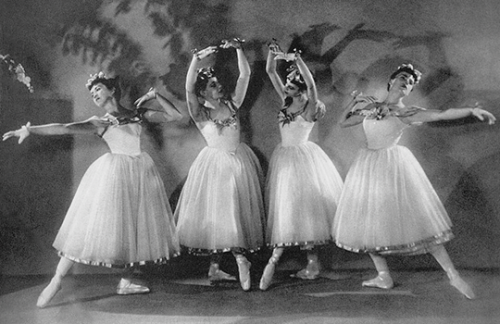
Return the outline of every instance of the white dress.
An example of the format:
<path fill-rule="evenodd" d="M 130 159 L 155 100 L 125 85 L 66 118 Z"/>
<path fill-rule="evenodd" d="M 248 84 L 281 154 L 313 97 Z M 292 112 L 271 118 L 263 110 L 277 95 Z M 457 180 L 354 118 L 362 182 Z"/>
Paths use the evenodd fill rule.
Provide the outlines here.
<path fill-rule="evenodd" d="M 302 116 L 297 116 L 294 120 L 288 123 L 280 124 L 281 142 L 275 149 L 271 158 L 266 186 L 266 205 L 268 212 L 268 218 L 266 239 L 270 247 L 321 245 L 331 242 L 331 229 L 333 220 L 342 189 L 342 180 L 330 158 L 326 154 L 318 145 L 308 140 L 315 123 L 306 121 Z"/>
<path fill-rule="evenodd" d="M 264 211 L 262 193 L 262 172 L 258 159 L 250 148 L 245 144 L 240 142 L 240 126 L 238 120 L 235 116 L 232 122 L 223 126 L 211 120 L 197 124 L 208 145 L 202 149 L 190 168 L 187 178 L 181 193 L 175 213 L 175 217 L 181 246 L 191 254 L 206 255 L 231 251 L 243 252 L 247 251 L 252 252 L 261 248 L 264 243 L 263 235 Z"/>
<path fill-rule="evenodd" d="M 344 190 L 341 196 L 334 222 L 333 235 L 338 246 L 354 252 L 363 252 L 379 254 L 418 254 L 428 252 L 433 246 L 449 241 L 453 236 L 451 230 L 451 222 L 444 207 L 419 163 L 409 149 L 397 144 L 404 130 L 409 126 L 394 115 L 380 120 L 369 118 L 364 119 L 363 126 L 368 146 L 360 150 L 351 167 L 345 180 Z"/>
<path fill-rule="evenodd" d="M 60 255 L 80 263 L 110 267 L 126 267 L 148 263 L 162 263 L 179 253 L 180 249 L 172 213 L 161 177 L 149 155 L 140 149 L 140 137 L 142 126 L 137 123 L 109 126 L 102 137 L 108 145 L 111 151 L 98 158 L 88 169 L 82 179 L 53 245 L 58 250 Z"/>

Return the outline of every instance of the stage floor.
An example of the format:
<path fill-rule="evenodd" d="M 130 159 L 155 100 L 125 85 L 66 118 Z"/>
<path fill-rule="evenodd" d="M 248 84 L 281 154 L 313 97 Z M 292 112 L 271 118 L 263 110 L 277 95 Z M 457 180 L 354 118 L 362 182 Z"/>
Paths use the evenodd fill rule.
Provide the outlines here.
<path fill-rule="evenodd" d="M 46 309 L 38 309 L 35 305 L 38 295 L 50 279 L 45 276 L 2 276 L 0 283 L 0 323 L 5 324 L 21 323 L 25 324 L 94 323 L 256 323 L 364 323 L 420 323 L 431 324 L 435 323 L 472 324 L 500 323 L 500 271 L 461 270 L 461 274 L 474 288 L 478 296 L 476 300 L 467 300 L 449 285 L 444 272 L 436 270 L 394 271 L 395 288 L 389 291 L 361 287 L 361 281 L 374 275 L 374 270 L 326 272 L 319 279 L 307 282 L 289 278 L 289 272 L 281 271 L 276 274 L 274 283 L 267 292 L 258 291 L 258 278 L 254 279 L 251 292 L 242 292 L 237 282 L 229 282 L 212 287 L 204 276 L 178 279 L 155 274 L 144 275 L 140 279 L 147 280 L 152 292 L 144 295 L 119 296 L 115 294 L 115 288 L 120 276 L 103 274 L 87 275 L 69 275 L 64 280 L 62 289 Z"/>

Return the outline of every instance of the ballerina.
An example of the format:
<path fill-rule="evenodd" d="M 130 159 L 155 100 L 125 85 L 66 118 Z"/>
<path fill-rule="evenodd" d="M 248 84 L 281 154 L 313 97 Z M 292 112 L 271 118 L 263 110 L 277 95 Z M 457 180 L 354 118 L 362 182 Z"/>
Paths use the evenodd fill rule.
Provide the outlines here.
<path fill-rule="evenodd" d="M 132 282 L 133 268 L 147 263 L 160 264 L 179 254 L 180 248 L 173 218 L 163 182 L 150 156 L 139 148 L 142 121 L 169 121 L 178 120 L 183 116 L 165 97 L 162 106 L 165 111 L 151 111 L 143 108 L 137 109 L 127 109 L 119 103 L 121 92 L 116 78 L 109 78 L 101 72 L 92 76 L 86 85 L 91 94 L 95 104 L 107 112 L 103 117 L 94 116 L 84 121 L 65 124 L 50 124 L 33 126 L 29 123 L 17 130 L 8 132 L 3 135 L 3 140 L 13 137 L 18 137 L 21 144 L 29 135 L 68 135 L 87 134 L 100 136 L 107 144 L 111 152 L 105 154 L 92 163 L 84 175 L 53 244 L 60 257 L 55 273 L 49 284 L 42 292 L 37 301 L 37 307 L 45 308 L 61 288 L 62 280 L 75 262 L 89 265 L 122 268 L 126 270 L 117 287 L 117 295 L 146 293 L 150 291 L 147 286 Z M 146 96 L 152 96 L 151 90 Z"/>
<path fill-rule="evenodd" d="M 218 47 L 211 46 L 194 54 L 186 77 L 186 94 L 189 113 L 203 136 L 207 144 L 197 156 L 190 169 L 179 199 L 175 213 L 181 246 L 187 249 L 188 253 L 199 255 L 211 255 L 211 262 L 208 275 L 211 282 L 236 279 L 232 276 L 220 269 L 220 260 L 223 253 L 230 252 L 234 255 L 238 266 L 239 278 L 242 289 L 246 291 L 251 288 L 250 268 L 251 264 L 244 254 L 260 249 L 263 244 L 263 217 L 264 211 L 262 195 L 262 171 L 257 158 L 251 149 L 240 141 L 240 125 L 238 111 L 245 97 L 250 75 L 250 67 L 241 46 L 242 42 L 238 38 L 228 41 L 223 41 L 222 48 L 235 48 L 238 59 L 239 75 L 234 92 L 229 94 L 220 84 L 215 71 L 210 67 L 205 67 L 198 70 L 198 65 L 200 61 L 217 52 Z"/>
<path fill-rule="evenodd" d="M 265 199 L 268 212 L 268 218 L 266 238 L 269 247 L 273 248 L 272 255 L 265 268 L 260 281 L 260 289 L 265 290 L 269 288 L 277 264 L 286 247 L 298 246 L 307 251 L 307 267 L 293 275 L 298 278 L 308 280 L 316 279 L 320 272 L 320 265 L 315 247 L 331 243 L 330 230 L 342 188 L 342 180 L 332 161 L 320 147 L 308 139 L 317 119 L 323 117 L 325 110 L 324 104 L 318 98 L 316 87 L 313 77 L 299 53 L 283 53 L 274 40 L 269 47 L 266 70 L 276 91 L 283 101 L 283 105 L 278 115 L 281 135 L 281 142 L 275 149 L 271 158 L 267 182 Z M 276 71 L 276 61 L 279 59 L 293 62 L 285 85 Z"/>
<path fill-rule="evenodd" d="M 421 78 L 421 73 L 410 64 L 402 64 L 390 77 L 387 97 L 381 102 L 377 102 L 375 98 L 357 94 L 342 114 L 340 122 L 343 127 L 347 127 L 362 124 L 368 146 L 360 150 L 348 172 L 334 221 L 333 236 L 338 246 L 353 252 L 369 254 L 375 265 L 378 274 L 376 278 L 362 282 L 363 286 L 389 289 L 393 287 L 393 282 L 385 259 L 385 255 L 411 255 L 429 253 L 434 257 L 445 271 L 452 285 L 469 299 L 476 298 L 473 290 L 460 276 L 443 245 L 453 238 L 450 219 L 435 191 L 420 165 L 408 148 L 397 144 L 404 130 L 411 126 L 427 122 L 458 119 L 472 116 L 493 125 L 495 117 L 489 112 L 478 107 L 441 110 L 429 110 L 414 106 L 406 107 L 402 100 L 410 93 Z M 357 107 L 359 103 L 368 104 L 362 108 Z"/>

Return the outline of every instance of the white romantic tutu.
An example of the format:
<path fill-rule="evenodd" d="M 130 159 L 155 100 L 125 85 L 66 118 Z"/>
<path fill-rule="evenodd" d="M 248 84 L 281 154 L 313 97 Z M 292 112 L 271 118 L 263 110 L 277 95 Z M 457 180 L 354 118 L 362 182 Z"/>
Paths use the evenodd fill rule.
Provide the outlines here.
<path fill-rule="evenodd" d="M 331 160 L 319 146 L 312 142 L 305 142 L 301 144 L 286 146 L 279 144 L 274 151 L 270 163 L 266 189 L 266 204 L 268 211 L 267 237 L 268 245 L 272 247 L 316 245 L 326 244 L 331 241 L 331 227 L 342 188 L 342 180 Z"/>
<path fill-rule="evenodd" d="M 396 145 L 391 147 L 378 150 L 362 149 L 358 154 L 346 177 L 344 190 L 341 196 L 334 222 L 333 235 L 338 246 L 351 251 L 384 254 L 413 254 L 426 253 L 435 245 L 449 241 L 453 236 L 450 229 L 451 222 L 440 200 L 420 165 L 411 152 L 405 147 Z"/>
<path fill-rule="evenodd" d="M 172 214 L 162 180 L 149 154 L 130 155 L 106 153 L 94 162 L 85 173 L 53 245 L 59 251 L 60 255 L 80 263 L 113 267 L 124 267 L 150 262 L 161 263 L 180 252 Z"/>
<path fill-rule="evenodd" d="M 263 219 L 264 211 L 262 195 L 262 172 L 256 156 L 246 144 L 240 143 L 234 151 L 208 146 L 202 149 L 190 168 L 189 173 L 181 193 L 175 213 L 175 217 L 181 246 L 186 247 L 189 253 L 205 255 L 230 251 L 254 251 L 263 246 Z M 238 134 L 234 130 L 236 141 Z M 228 141 L 221 137 L 221 141 Z"/>

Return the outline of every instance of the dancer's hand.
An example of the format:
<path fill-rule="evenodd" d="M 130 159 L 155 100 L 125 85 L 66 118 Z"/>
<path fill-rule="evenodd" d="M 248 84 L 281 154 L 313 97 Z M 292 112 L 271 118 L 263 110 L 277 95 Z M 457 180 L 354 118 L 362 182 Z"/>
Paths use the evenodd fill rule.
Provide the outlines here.
<path fill-rule="evenodd" d="M 314 121 L 320 119 L 324 117 L 326 112 L 326 107 L 324 103 L 322 101 L 318 100 L 317 101 L 315 107 Z"/>
<path fill-rule="evenodd" d="M 222 40 L 222 45 L 221 43 L 220 47 L 226 49 L 232 47 L 236 49 L 240 49 L 241 48 L 241 44 L 245 42 L 244 40 L 238 38 L 234 38 L 231 40 Z"/>
<path fill-rule="evenodd" d="M 376 103 L 377 99 L 376 97 L 372 96 L 367 96 L 363 95 L 363 93 L 357 90 L 356 90 L 352 92 L 351 95 L 356 103 Z"/>
<path fill-rule="evenodd" d="M 485 110 L 479 107 L 481 106 L 477 105 L 476 106 L 475 108 L 472 108 L 471 115 L 477 118 L 481 121 L 485 121 L 485 119 L 487 120 L 489 125 L 491 125 L 495 123 L 496 119 L 496 117 L 488 111 Z"/>
<path fill-rule="evenodd" d="M 218 47 L 216 46 L 210 46 L 200 51 L 196 51 L 194 55 L 198 60 L 201 60 L 217 52 L 218 51 Z"/>
<path fill-rule="evenodd" d="M 153 87 L 151 87 L 146 94 L 145 94 L 138 99 L 134 102 L 134 105 L 138 108 L 144 103 L 152 99 L 156 98 L 157 92 L 157 90 Z"/>
<path fill-rule="evenodd" d="M 23 126 L 19 129 L 14 131 L 10 131 L 4 134 L 3 135 L 3 141 L 4 141 L 12 137 L 19 137 L 18 144 L 21 144 L 24 140 L 26 138 L 30 135 L 30 133 L 28 129 L 31 125 L 31 123 L 29 122 L 24 126 Z"/>

